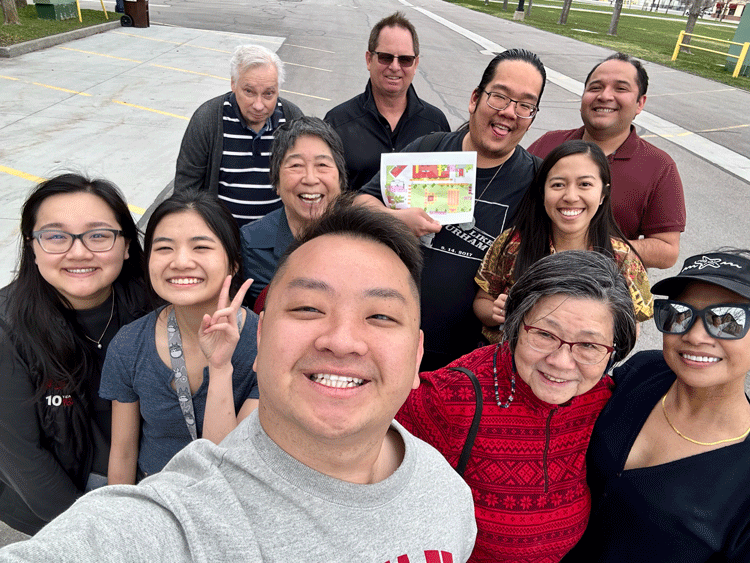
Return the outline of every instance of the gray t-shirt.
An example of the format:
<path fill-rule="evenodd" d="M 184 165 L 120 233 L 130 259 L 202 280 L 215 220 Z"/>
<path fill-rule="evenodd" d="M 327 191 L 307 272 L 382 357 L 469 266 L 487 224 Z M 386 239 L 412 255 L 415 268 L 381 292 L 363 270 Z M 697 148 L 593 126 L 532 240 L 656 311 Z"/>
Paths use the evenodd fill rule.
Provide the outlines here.
<path fill-rule="evenodd" d="M 181 410 L 176 392 L 172 386 L 173 372 L 159 357 L 155 343 L 155 324 L 161 308 L 121 328 L 109 347 L 102 371 L 99 393 L 102 398 L 127 403 L 139 401 L 142 421 L 139 447 L 138 466 L 142 473 L 149 475 L 159 472 L 172 457 L 192 440 Z M 246 399 L 259 397 L 256 375 L 252 367 L 257 351 L 256 337 L 258 316 L 247 309 L 246 319 L 232 359 L 233 373 L 233 389 L 235 412 L 239 411 Z M 197 430 L 200 438 L 203 423 L 210 372 L 205 367 L 203 382 L 192 398 L 195 412 Z"/>
<path fill-rule="evenodd" d="M 335 563 L 405 561 L 420 563 L 435 561 L 466 562 L 472 550 L 476 531 L 471 490 L 435 449 L 408 433 L 395 421 L 391 425 L 405 441 L 405 455 L 401 465 L 389 478 L 372 485 L 358 485 L 329 477 L 304 465 L 279 448 L 262 429 L 256 410 L 217 446 L 206 440 L 195 441 L 175 456 L 162 472 L 145 480 L 139 486 L 115 485 L 91 492 L 29 541 L 13 544 L 0 551 L 0 561 L 74 562 L 173 561 L 215 562 L 227 561 L 289 563 L 301 561 Z"/>

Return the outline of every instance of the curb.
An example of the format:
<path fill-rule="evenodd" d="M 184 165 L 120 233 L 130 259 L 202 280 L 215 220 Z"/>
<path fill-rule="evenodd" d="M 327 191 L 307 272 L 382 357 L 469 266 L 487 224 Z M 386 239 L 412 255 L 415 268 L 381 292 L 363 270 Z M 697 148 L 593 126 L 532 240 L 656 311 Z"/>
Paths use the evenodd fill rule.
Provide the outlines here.
<path fill-rule="evenodd" d="M 120 14 L 116 14 L 118 18 L 109 22 L 62 33 L 28 41 L 5 47 L 0 47 L 0 58 L 9 58 L 51 47 L 70 41 L 90 36 L 107 31 L 112 29 L 121 27 L 120 20 Z"/>

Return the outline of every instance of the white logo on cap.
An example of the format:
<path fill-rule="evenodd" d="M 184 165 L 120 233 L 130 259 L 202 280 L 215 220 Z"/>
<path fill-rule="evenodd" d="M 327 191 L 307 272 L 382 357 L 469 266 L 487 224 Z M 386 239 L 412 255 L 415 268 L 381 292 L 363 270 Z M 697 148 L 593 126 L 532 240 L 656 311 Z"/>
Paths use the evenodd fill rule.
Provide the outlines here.
<path fill-rule="evenodd" d="M 701 270 L 707 267 L 710 267 L 718 269 L 720 268 L 721 258 L 709 258 L 704 255 L 701 259 L 696 261 L 694 265 L 698 266 L 700 270 Z"/>

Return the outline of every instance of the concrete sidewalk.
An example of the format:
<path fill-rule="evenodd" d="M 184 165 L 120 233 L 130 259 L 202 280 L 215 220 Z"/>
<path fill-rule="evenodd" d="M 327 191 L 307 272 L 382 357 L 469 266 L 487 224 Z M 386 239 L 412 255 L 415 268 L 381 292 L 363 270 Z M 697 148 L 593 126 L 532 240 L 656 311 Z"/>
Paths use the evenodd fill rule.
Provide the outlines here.
<path fill-rule="evenodd" d="M 284 38 L 219 32 L 153 25 L 147 29 L 121 28 L 10 59 L 0 59 L 0 82 L 4 94 L 0 100 L 0 229 L 0 288 L 10 281 L 17 254 L 18 224 L 21 206 L 31 188 L 41 179 L 71 169 L 112 180 L 123 190 L 137 219 L 172 180 L 181 139 L 190 116 L 203 101 L 229 90 L 229 58 L 236 44 L 259 43 L 276 51 Z"/>

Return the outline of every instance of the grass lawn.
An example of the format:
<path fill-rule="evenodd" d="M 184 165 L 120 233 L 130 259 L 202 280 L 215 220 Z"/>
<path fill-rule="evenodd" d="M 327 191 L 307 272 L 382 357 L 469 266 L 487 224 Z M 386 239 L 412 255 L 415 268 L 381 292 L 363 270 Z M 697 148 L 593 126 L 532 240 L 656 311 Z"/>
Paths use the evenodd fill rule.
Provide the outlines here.
<path fill-rule="evenodd" d="M 538 0 L 540 5 L 532 4 L 531 15 L 521 23 L 588 43 L 603 46 L 616 51 L 622 51 L 639 58 L 684 71 L 750 91 L 750 77 L 732 78 L 731 72 L 724 70 L 726 56 L 695 50 L 690 54 L 680 53 L 675 63 L 670 60 L 680 31 L 685 31 L 686 18 L 672 15 L 666 16 L 662 13 L 623 9 L 618 25 L 617 36 L 608 36 L 607 32 L 611 18 L 611 7 L 573 2 L 566 25 L 557 25 L 562 5 L 561 0 Z M 489 6 L 484 6 L 484 0 L 445 0 L 452 3 L 510 20 L 517 5 L 513 0 L 508 0 L 508 12 L 503 12 L 502 3 L 490 2 Z M 695 34 L 732 41 L 736 29 L 703 24 L 699 19 L 694 30 Z M 727 53 L 729 45 L 710 43 L 693 38 L 693 45 Z M 632 14 L 667 17 L 671 20 L 629 17 L 626 14 Z M 588 11 L 575 11 L 576 7 Z"/>
<path fill-rule="evenodd" d="M 108 12 L 109 20 L 106 21 L 103 10 L 81 10 L 83 23 L 79 22 L 77 16 L 71 19 L 58 21 L 38 18 L 35 7 L 33 3 L 23 8 L 18 10 L 21 25 L 0 25 L 0 46 L 7 46 L 26 41 L 103 23 L 119 20 L 120 14 Z"/>

